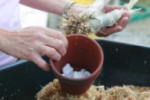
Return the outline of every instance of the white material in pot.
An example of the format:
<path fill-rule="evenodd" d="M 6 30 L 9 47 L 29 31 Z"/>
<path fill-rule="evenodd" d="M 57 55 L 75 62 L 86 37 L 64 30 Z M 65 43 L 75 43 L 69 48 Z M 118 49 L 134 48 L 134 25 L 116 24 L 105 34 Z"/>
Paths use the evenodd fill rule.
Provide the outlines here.
<path fill-rule="evenodd" d="M 73 67 L 68 63 L 62 68 L 62 75 L 68 78 L 77 79 L 88 77 L 91 73 L 84 68 L 83 68 L 79 71 L 74 71 Z"/>

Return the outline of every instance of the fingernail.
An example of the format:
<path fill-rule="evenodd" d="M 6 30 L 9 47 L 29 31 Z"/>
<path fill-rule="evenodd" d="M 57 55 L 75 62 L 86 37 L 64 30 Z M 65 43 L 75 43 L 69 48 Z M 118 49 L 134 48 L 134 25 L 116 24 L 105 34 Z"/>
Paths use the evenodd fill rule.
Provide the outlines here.
<path fill-rule="evenodd" d="M 63 57 L 65 55 L 67 51 L 65 49 L 62 55 Z"/>
<path fill-rule="evenodd" d="M 127 22 L 129 21 L 129 18 L 128 17 L 124 17 L 124 21 Z"/>
<path fill-rule="evenodd" d="M 50 65 L 47 63 L 44 67 L 43 65 L 43 70 L 48 72 L 49 70 L 50 72 Z"/>
<path fill-rule="evenodd" d="M 121 31 L 123 29 L 122 26 L 118 26 L 117 31 Z"/>

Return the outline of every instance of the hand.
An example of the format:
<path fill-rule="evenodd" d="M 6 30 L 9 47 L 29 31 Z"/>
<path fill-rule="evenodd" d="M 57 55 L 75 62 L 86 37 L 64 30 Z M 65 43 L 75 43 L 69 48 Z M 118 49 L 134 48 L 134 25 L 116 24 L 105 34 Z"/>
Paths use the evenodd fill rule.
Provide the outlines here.
<path fill-rule="evenodd" d="M 117 22 L 118 24 L 111 27 L 102 28 L 96 35 L 99 36 L 107 36 L 113 33 L 121 31 L 125 28 L 128 23 L 128 22 L 130 18 L 130 14 L 127 12 L 123 13 L 123 14 L 120 20 Z M 104 13 L 107 13 L 113 11 L 115 9 L 126 9 L 126 7 L 120 6 L 117 7 L 113 6 L 105 6 L 103 10 Z"/>
<path fill-rule="evenodd" d="M 125 12 L 122 16 L 120 20 L 117 22 L 118 24 L 111 27 L 102 28 L 96 35 L 99 36 L 107 36 L 116 32 L 122 31 L 126 26 L 130 18 L 130 14 L 127 12 Z M 71 7 L 70 11 L 72 12 L 74 11 L 78 13 L 79 13 L 87 9 L 87 6 L 76 4 L 75 4 Z M 126 9 L 126 7 L 122 6 L 105 6 L 103 10 L 104 13 L 107 13 L 113 11 L 115 9 Z"/>
<path fill-rule="evenodd" d="M 41 58 L 41 55 L 45 55 L 49 57 L 54 60 L 60 60 L 61 56 L 65 55 L 66 51 L 66 50 L 68 43 L 64 35 L 57 31 L 51 29 L 39 27 L 28 27 L 30 28 L 26 28 L 16 31 L 11 31 L 11 33 L 4 36 L 4 38 L 2 38 L 3 42 L 2 43 L 2 47 L 3 47 L 2 51 L 15 57 L 32 61 L 36 64 L 41 68 L 46 71 L 49 71 L 50 69 L 49 64 Z"/>

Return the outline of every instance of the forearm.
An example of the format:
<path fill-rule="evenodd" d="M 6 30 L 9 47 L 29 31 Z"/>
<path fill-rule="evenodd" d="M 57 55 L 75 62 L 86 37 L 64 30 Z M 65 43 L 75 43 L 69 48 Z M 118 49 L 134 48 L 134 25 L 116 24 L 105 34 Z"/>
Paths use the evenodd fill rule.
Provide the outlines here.
<path fill-rule="evenodd" d="M 65 7 L 70 1 L 68 0 L 20 0 L 20 3 L 30 7 L 34 8 L 48 12 L 55 13 L 55 14 L 62 15 L 63 11 Z"/>

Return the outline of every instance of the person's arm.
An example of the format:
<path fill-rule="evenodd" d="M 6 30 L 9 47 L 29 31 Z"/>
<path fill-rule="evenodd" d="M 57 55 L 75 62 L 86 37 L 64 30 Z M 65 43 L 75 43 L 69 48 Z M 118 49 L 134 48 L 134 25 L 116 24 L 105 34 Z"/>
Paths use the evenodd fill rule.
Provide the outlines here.
<path fill-rule="evenodd" d="M 23 59 L 29 60 L 33 62 L 39 66 L 42 69 L 46 71 L 49 71 L 50 68 L 48 63 L 41 58 L 41 55 L 45 55 L 49 57 L 54 60 L 60 60 L 61 56 L 65 55 L 67 47 L 68 44 L 66 39 L 62 33 L 58 31 L 46 28 L 38 27 L 31 27 L 18 30 L 13 30 L 5 29 L 0 27 L 0 51 L 18 58 Z"/>
<path fill-rule="evenodd" d="M 41 10 L 54 13 L 60 15 L 62 15 L 64 10 L 64 9 L 70 1 L 68 0 L 20 0 L 20 4 L 21 3 L 27 6 Z M 130 16 L 128 13 L 124 13 L 120 20 L 118 21 L 118 25 L 112 27 L 108 27 L 100 30 L 97 34 L 97 36 L 107 36 L 111 34 L 116 32 L 121 31 L 124 29 L 127 24 L 129 20 Z M 73 4 L 75 5 L 71 6 L 70 11 L 81 12 L 84 10 L 86 10 L 86 6 L 78 4 Z M 108 10 L 106 9 L 110 10 L 112 10 L 115 8 L 110 6 L 108 6 L 103 9 Z M 123 6 L 122 8 L 124 8 Z"/>
<path fill-rule="evenodd" d="M 68 0 L 20 0 L 20 3 L 27 6 L 41 10 L 48 12 L 54 13 L 60 15 L 62 15 L 63 11 L 65 7 L 70 1 Z"/>

